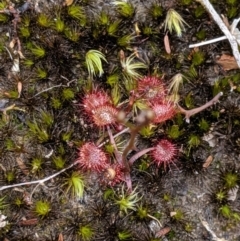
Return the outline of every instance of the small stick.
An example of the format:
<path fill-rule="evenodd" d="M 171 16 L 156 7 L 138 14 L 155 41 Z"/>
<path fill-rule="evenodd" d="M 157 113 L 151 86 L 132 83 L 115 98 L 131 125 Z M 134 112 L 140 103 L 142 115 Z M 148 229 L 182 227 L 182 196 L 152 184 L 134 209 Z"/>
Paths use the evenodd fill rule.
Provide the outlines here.
<path fill-rule="evenodd" d="M 226 36 L 222 36 L 220 37 L 206 41 L 194 44 L 189 45 L 189 48 L 193 48 L 201 46 L 210 44 L 220 41 L 227 39 L 227 38 Z"/>
<path fill-rule="evenodd" d="M 199 217 L 200 220 L 202 224 L 210 234 L 211 234 L 214 241 L 227 241 L 226 239 L 222 238 L 218 238 L 214 232 L 212 230 L 207 222 L 203 217 Z"/>
<path fill-rule="evenodd" d="M 63 87 L 69 87 L 69 85 L 72 81 L 73 82 L 77 80 L 75 79 L 70 81 L 65 85 L 61 84 L 50 87 L 39 92 L 30 98 L 33 98 L 41 94 L 50 90 L 54 88 Z M 62 78 L 64 77 L 62 76 L 61 76 Z"/>
<path fill-rule="evenodd" d="M 4 46 L 4 47 L 7 51 L 11 59 L 12 61 L 13 59 L 13 58 L 10 52 L 7 47 Z"/>
<path fill-rule="evenodd" d="M 186 122 L 189 123 L 190 123 L 190 118 L 191 116 L 200 112 L 216 103 L 223 94 L 222 92 L 219 92 L 215 97 L 203 105 L 199 107 L 189 110 L 186 110 L 182 108 L 182 107 L 178 105 L 178 108 L 180 112 L 181 113 L 185 115 Z"/>
<path fill-rule="evenodd" d="M 58 85 L 56 85 L 48 88 L 39 92 L 32 97 L 30 98 L 33 98 L 41 94 L 50 90 L 54 88 L 62 87 L 64 85 L 60 84 Z"/>
<path fill-rule="evenodd" d="M 162 225 L 160 221 L 156 218 L 153 216 L 149 214 L 147 214 L 148 217 L 156 221 L 161 228 L 162 226 Z"/>
<path fill-rule="evenodd" d="M 36 184 L 41 184 L 59 175 L 67 170 L 71 168 L 77 164 L 77 162 L 74 162 L 74 163 L 58 172 L 52 175 L 39 180 L 32 181 L 23 183 L 20 183 L 9 185 L 4 186 L 0 187 L 0 191 L 11 188 L 21 186 Z"/>

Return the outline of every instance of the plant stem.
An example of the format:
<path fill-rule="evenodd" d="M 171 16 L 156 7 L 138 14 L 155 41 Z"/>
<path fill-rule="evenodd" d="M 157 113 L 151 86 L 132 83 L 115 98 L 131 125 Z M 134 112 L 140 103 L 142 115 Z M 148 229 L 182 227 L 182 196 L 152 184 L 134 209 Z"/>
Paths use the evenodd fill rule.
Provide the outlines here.
<path fill-rule="evenodd" d="M 150 147 L 150 148 L 145 149 L 141 151 L 140 151 L 134 155 L 129 159 L 129 164 L 130 166 L 133 165 L 134 162 L 139 158 L 145 154 L 155 149 L 154 147 Z"/>
<path fill-rule="evenodd" d="M 126 128 L 114 135 L 113 134 L 113 138 L 115 138 L 121 135 L 122 134 L 123 134 L 129 131 L 129 128 L 128 127 Z M 110 141 L 111 140 L 107 140 L 98 145 L 98 147 L 101 147 Z"/>
<path fill-rule="evenodd" d="M 121 155 L 117 148 L 114 138 L 112 134 L 112 132 L 109 126 L 107 126 L 108 133 L 110 141 L 111 144 L 113 145 L 115 158 L 116 158 L 118 163 L 121 165 L 122 165 L 122 162 Z"/>
<path fill-rule="evenodd" d="M 188 123 L 190 122 L 190 118 L 191 116 L 196 114 L 202 111 L 216 103 L 223 94 L 222 92 L 219 92 L 215 97 L 203 105 L 201 106 L 190 110 L 186 110 L 182 108 L 182 107 L 178 105 L 178 108 L 180 112 L 181 113 L 185 115 L 186 122 Z"/>

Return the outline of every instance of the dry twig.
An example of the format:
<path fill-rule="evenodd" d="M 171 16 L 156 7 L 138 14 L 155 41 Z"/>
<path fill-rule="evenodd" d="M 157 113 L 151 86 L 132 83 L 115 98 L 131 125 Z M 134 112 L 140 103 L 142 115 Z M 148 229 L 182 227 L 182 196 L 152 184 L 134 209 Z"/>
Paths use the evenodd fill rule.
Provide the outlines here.
<path fill-rule="evenodd" d="M 239 21 L 239 19 L 235 20 L 234 21 L 231 27 L 232 29 L 231 33 L 228 28 L 221 18 L 215 10 L 209 0 L 195 0 L 201 3 L 208 11 L 211 15 L 214 20 L 225 35 L 229 42 L 231 46 L 233 53 L 234 56 L 237 62 L 239 69 L 240 67 L 240 54 L 238 48 L 238 42 L 236 36 L 234 36 L 233 32 L 236 27 L 236 26 Z"/>

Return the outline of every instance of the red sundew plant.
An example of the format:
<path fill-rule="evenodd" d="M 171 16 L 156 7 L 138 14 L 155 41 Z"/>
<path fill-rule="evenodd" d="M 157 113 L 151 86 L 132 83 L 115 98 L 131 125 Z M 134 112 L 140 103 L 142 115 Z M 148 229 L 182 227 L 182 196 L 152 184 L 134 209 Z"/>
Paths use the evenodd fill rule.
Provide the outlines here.
<path fill-rule="evenodd" d="M 166 95 L 166 93 L 167 93 L 164 85 L 161 79 L 158 78 L 153 76 L 146 76 L 138 81 L 137 88 L 137 92 L 139 95 L 139 96 L 144 98 L 148 100 L 159 99 L 157 100 L 164 99 Z"/>
<path fill-rule="evenodd" d="M 86 95 L 85 96 L 83 100 L 83 104 L 84 108 L 87 113 L 91 113 L 97 108 L 106 104 L 111 104 L 111 100 L 107 93 L 101 90 L 94 90 L 93 92 Z"/>
<path fill-rule="evenodd" d="M 109 165 L 108 159 L 105 153 L 98 147 L 93 143 L 87 142 L 89 143 L 86 143 L 80 148 L 79 155 L 78 159 L 76 161 L 80 166 L 83 170 L 87 170 L 91 171 L 100 172 L 106 169 Z"/>
<path fill-rule="evenodd" d="M 173 143 L 168 140 L 164 139 L 161 139 L 153 149 L 151 152 L 151 155 L 153 159 L 154 163 L 158 164 L 156 165 L 158 166 L 163 165 L 165 170 L 167 169 L 165 168 L 175 161 L 175 159 L 177 152 L 177 147 Z"/>
<path fill-rule="evenodd" d="M 84 109 L 93 121 L 98 127 L 104 127 L 102 126 L 112 125 L 116 123 L 118 112 L 117 108 L 112 105 L 111 99 L 107 94 L 107 93 L 102 90 L 96 91 L 98 90 L 94 90 L 92 93 L 88 94 L 84 97 L 83 102 Z"/>
<path fill-rule="evenodd" d="M 153 120 L 152 119 L 153 123 L 161 123 L 165 121 L 173 118 L 176 112 L 174 104 L 171 102 L 166 100 L 164 101 L 156 102 L 152 102 L 150 105 L 151 108 L 154 112 L 155 116 Z"/>
<path fill-rule="evenodd" d="M 118 114 L 118 110 L 114 107 L 112 105 L 106 104 L 104 105 L 102 105 L 92 111 L 92 117 L 94 122 L 97 126 L 101 127 L 109 125 L 112 125 L 116 123 Z"/>
<path fill-rule="evenodd" d="M 104 176 L 105 180 L 104 181 L 107 185 L 112 186 L 114 186 L 119 183 L 125 180 L 124 166 L 121 165 L 117 163 L 116 163 L 107 168 L 107 169 Z"/>
<path fill-rule="evenodd" d="M 79 156 L 77 162 L 83 170 L 94 171 L 100 173 L 105 178 L 104 183 L 110 186 L 113 186 L 120 182 L 125 181 L 130 192 L 132 191 L 131 175 L 130 174 L 133 163 L 143 155 L 149 152 L 154 162 L 158 167 L 163 166 L 165 170 L 171 164 L 175 163 L 178 152 L 176 145 L 169 140 L 163 139 L 158 141 L 156 146 L 151 147 L 138 151 L 128 160 L 129 153 L 136 149 L 135 144 L 139 131 L 150 124 L 160 124 L 173 118 L 177 112 L 184 114 L 187 121 L 189 121 L 190 117 L 216 103 L 222 94 L 221 92 L 211 100 L 200 107 L 190 110 L 186 110 L 170 101 L 162 80 L 156 77 L 148 76 L 138 80 L 137 88 L 132 91 L 133 95 L 130 95 L 128 99 L 118 106 L 114 106 L 110 97 L 106 92 L 100 89 L 96 89 L 91 93 L 86 95 L 83 99 L 83 105 L 86 112 L 92 121 L 99 128 L 107 129 L 109 140 L 97 146 L 93 143 L 85 143 L 80 149 Z M 122 152 L 120 152 L 115 141 L 115 137 L 127 132 L 131 134 L 128 141 Z M 113 154 L 109 157 L 99 148 L 109 141 L 113 149 Z M 127 127 L 121 130 L 116 127 L 121 125 Z M 133 105 L 136 103 L 141 103 L 141 100 L 144 105 Z M 120 113 L 123 114 L 120 119 Z"/>

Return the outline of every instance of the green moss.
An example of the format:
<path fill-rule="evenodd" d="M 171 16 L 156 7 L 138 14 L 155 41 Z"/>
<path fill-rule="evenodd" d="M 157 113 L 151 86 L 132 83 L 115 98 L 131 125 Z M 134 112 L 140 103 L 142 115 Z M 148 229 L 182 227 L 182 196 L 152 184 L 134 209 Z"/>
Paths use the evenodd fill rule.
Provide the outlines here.
<path fill-rule="evenodd" d="M 79 40 L 80 34 L 80 30 L 77 29 L 79 28 L 72 28 L 66 27 L 64 30 L 64 34 L 66 37 L 67 38 L 72 41 L 75 42 L 77 42 Z"/>
<path fill-rule="evenodd" d="M 28 122 L 27 124 L 29 128 L 30 132 L 30 134 L 37 138 L 40 143 L 47 142 L 49 139 L 49 135 L 47 131 L 47 129 L 42 126 L 41 126 L 35 121 L 31 122 Z"/>
<path fill-rule="evenodd" d="M 22 37 L 29 38 L 31 34 L 30 35 L 30 31 L 28 27 L 20 27 L 20 33 Z"/>
<path fill-rule="evenodd" d="M 7 22 L 8 20 L 8 19 L 7 15 L 0 13 L 0 22 Z"/>
<path fill-rule="evenodd" d="M 48 215 L 51 210 L 51 205 L 48 201 L 44 201 L 40 200 L 42 201 L 37 201 L 35 204 L 34 211 L 36 214 L 36 215 L 41 217 L 42 218 L 43 218 Z"/>
<path fill-rule="evenodd" d="M 186 6 L 191 4 L 192 2 L 192 0 L 181 0 L 181 4 L 183 5 L 187 5 Z"/>
<path fill-rule="evenodd" d="M 236 0 L 226 0 L 226 3 L 229 5 L 234 5 L 238 3 L 238 1 Z"/>
<path fill-rule="evenodd" d="M 4 147 L 5 145 L 6 150 L 10 151 L 14 151 L 16 147 L 16 146 L 13 140 L 9 138 L 6 138 L 4 142 Z"/>
<path fill-rule="evenodd" d="M 64 88 L 62 92 L 62 96 L 63 100 L 70 100 L 74 99 L 75 95 L 73 89 L 69 88 Z"/>
<path fill-rule="evenodd" d="M 89 75 L 91 77 L 97 75 L 98 73 L 100 77 L 103 73 L 104 73 L 102 65 L 102 61 L 108 62 L 107 61 L 104 54 L 97 50 L 89 50 L 86 54 L 85 59 Z"/>
<path fill-rule="evenodd" d="M 115 3 L 117 12 L 122 16 L 126 18 L 130 18 L 134 16 L 135 10 L 133 6 L 130 2 L 118 1 L 113 2 Z"/>
<path fill-rule="evenodd" d="M 140 162 L 141 161 L 138 167 L 138 170 L 143 171 L 147 171 L 147 169 L 148 169 L 150 165 L 150 162 L 147 158 L 146 160 L 142 158 L 141 158 Z"/>
<path fill-rule="evenodd" d="M 62 158 L 64 157 L 61 156 L 54 156 L 53 158 L 53 162 L 57 170 L 58 169 L 63 169 L 65 165 L 66 160 Z"/>
<path fill-rule="evenodd" d="M 101 11 L 99 16 L 97 20 L 97 23 L 100 25 L 105 25 L 103 26 L 108 25 L 109 25 L 109 23 L 110 19 L 108 14 L 104 11 Z"/>
<path fill-rule="evenodd" d="M 193 108 L 194 106 L 192 96 L 192 92 L 189 92 L 187 96 L 184 98 L 185 106 L 189 109 Z"/>
<path fill-rule="evenodd" d="M 24 202 L 22 198 L 18 197 L 16 197 L 13 202 L 13 204 L 14 206 L 19 208 L 23 206 L 24 204 Z"/>
<path fill-rule="evenodd" d="M 64 21 L 62 21 L 60 17 L 57 17 L 55 21 L 55 26 L 54 26 L 56 31 L 60 33 L 64 31 L 65 27 L 65 25 Z"/>
<path fill-rule="evenodd" d="M 148 209 L 143 207 L 141 204 L 137 209 L 137 215 L 140 219 L 144 219 L 148 217 Z"/>
<path fill-rule="evenodd" d="M 203 118 L 199 121 L 199 124 L 198 125 L 201 130 L 205 131 L 205 132 L 209 130 L 210 127 L 208 122 Z"/>
<path fill-rule="evenodd" d="M 240 221 L 240 213 L 234 212 L 232 212 L 231 216 L 233 220 L 239 223 Z"/>
<path fill-rule="evenodd" d="M 189 233 L 191 233 L 192 232 L 194 228 L 192 224 L 188 222 L 187 222 L 184 227 L 184 230 Z"/>
<path fill-rule="evenodd" d="M 60 155 L 65 155 L 66 154 L 66 150 L 63 144 L 60 144 L 57 149 L 57 153 Z"/>
<path fill-rule="evenodd" d="M 144 26 L 142 31 L 144 35 L 149 36 L 150 36 L 156 33 L 156 32 L 152 27 L 148 26 Z"/>
<path fill-rule="evenodd" d="M 133 39 L 136 38 L 132 35 L 126 35 L 119 37 L 117 40 L 117 44 L 121 47 L 128 47 Z"/>
<path fill-rule="evenodd" d="M 114 190 L 110 188 L 109 188 L 105 190 L 103 195 L 103 199 L 106 201 L 106 200 L 113 199 L 114 195 Z"/>
<path fill-rule="evenodd" d="M 117 20 L 111 23 L 107 26 L 107 32 L 109 36 L 113 36 L 116 37 L 117 35 L 118 29 L 119 31 L 119 26 L 121 22 L 120 20 Z"/>
<path fill-rule="evenodd" d="M 165 32 L 168 29 L 171 34 L 174 32 L 176 33 L 178 37 L 181 37 L 182 35 L 182 33 L 185 29 L 185 25 L 188 25 L 186 21 L 183 18 L 175 9 L 171 8 L 169 8 L 167 13 L 164 26 Z"/>
<path fill-rule="evenodd" d="M 13 182 L 16 178 L 15 172 L 12 170 L 8 170 L 10 171 L 6 171 L 5 176 L 6 181 L 9 183 Z"/>
<path fill-rule="evenodd" d="M 93 228 L 89 225 L 83 225 L 85 226 L 80 226 L 78 231 L 78 235 L 80 236 L 82 241 L 89 241 L 93 238 L 94 234 L 94 232 Z"/>
<path fill-rule="evenodd" d="M 206 13 L 206 12 L 203 6 L 201 5 L 197 6 L 197 7 L 194 12 L 195 17 L 198 18 L 202 17 L 203 14 Z"/>
<path fill-rule="evenodd" d="M 37 68 L 36 72 L 37 78 L 42 79 L 48 78 L 47 77 L 48 74 L 47 71 L 41 68 Z"/>
<path fill-rule="evenodd" d="M 230 218 L 232 214 L 232 211 L 229 205 L 225 204 L 227 205 L 223 205 L 219 208 L 219 212 L 223 217 L 227 218 Z"/>
<path fill-rule="evenodd" d="M 25 66 L 29 68 L 33 66 L 34 64 L 34 62 L 30 59 L 25 59 L 23 63 Z"/>
<path fill-rule="evenodd" d="M 200 29 L 196 34 L 197 39 L 200 40 L 204 40 L 206 37 L 206 31 L 204 29 Z"/>
<path fill-rule="evenodd" d="M 184 214 L 182 210 L 178 209 L 173 212 L 174 214 L 172 217 L 172 219 L 178 222 L 185 220 L 184 219 Z"/>
<path fill-rule="evenodd" d="M 164 193 L 163 198 L 164 201 L 166 202 L 170 202 L 172 199 L 171 195 L 168 193 Z"/>
<path fill-rule="evenodd" d="M 216 202 L 221 204 L 225 202 L 226 202 L 228 196 L 226 190 L 221 189 L 219 190 L 215 193 L 214 194 L 214 200 L 216 200 Z"/>
<path fill-rule="evenodd" d="M 194 147 L 198 147 L 200 145 L 201 141 L 199 137 L 199 136 L 192 134 L 191 134 L 188 139 L 188 144 L 190 148 Z"/>
<path fill-rule="evenodd" d="M 237 9 L 236 6 L 234 6 L 229 8 L 228 7 L 227 13 L 227 17 L 231 19 L 232 18 L 236 17 L 238 13 L 239 9 L 238 11 L 238 7 Z"/>
<path fill-rule="evenodd" d="M 218 94 L 218 93 L 222 91 L 223 87 L 222 89 L 221 81 L 217 80 L 219 81 L 215 81 L 214 83 L 213 90 L 213 94 L 214 96 Z"/>
<path fill-rule="evenodd" d="M 43 58 L 45 55 L 46 54 L 45 49 L 40 46 L 36 45 L 32 45 L 32 47 L 30 47 L 30 50 L 35 57 L 38 58 Z"/>
<path fill-rule="evenodd" d="M 9 90 L 7 93 L 7 97 L 13 99 L 17 99 L 19 96 L 19 94 L 17 90 Z"/>
<path fill-rule="evenodd" d="M 7 205 L 5 201 L 4 201 L 6 197 L 4 196 L 5 197 L 0 197 L 0 210 L 4 210 L 8 205 L 8 203 Z"/>
<path fill-rule="evenodd" d="M 1 1 L 0 4 L 0 10 L 3 10 L 7 8 L 7 1 Z"/>
<path fill-rule="evenodd" d="M 26 27 L 29 27 L 31 22 L 31 18 L 29 16 L 25 15 L 26 16 L 21 17 L 21 26 L 24 27 L 22 26 Z"/>
<path fill-rule="evenodd" d="M 111 144 L 106 144 L 104 147 L 106 152 L 110 154 L 113 154 L 115 150 L 113 145 Z"/>
<path fill-rule="evenodd" d="M 239 173 L 232 171 L 228 171 L 230 172 L 226 172 L 222 177 L 224 185 L 225 188 L 230 189 L 231 189 L 237 186 L 240 180 L 239 175 Z"/>
<path fill-rule="evenodd" d="M 155 134 L 155 132 L 156 128 L 158 127 L 152 124 L 149 124 L 147 125 L 142 128 L 141 129 L 139 132 L 141 136 L 145 138 L 149 138 Z"/>
<path fill-rule="evenodd" d="M 194 66 L 198 66 L 202 64 L 203 62 L 204 64 L 205 58 L 205 54 L 203 52 L 199 51 L 195 52 L 194 52 L 192 56 L 192 63 Z"/>
<path fill-rule="evenodd" d="M 85 183 L 83 176 L 78 172 L 74 171 L 76 172 L 74 172 L 66 178 L 65 179 L 64 186 L 67 186 L 66 193 L 71 192 L 72 197 L 73 196 L 77 196 L 78 198 L 82 198 L 83 196 L 84 191 Z"/>
<path fill-rule="evenodd" d="M 167 129 L 167 133 L 169 138 L 173 139 L 177 139 L 182 133 L 183 132 L 179 130 L 179 126 L 177 125 L 173 125 Z"/>
<path fill-rule="evenodd" d="M 118 236 L 117 234 L 119 240 L 121 241 L 124 240 L 122 241 L 126 240 L 129 240 L 130 239 L 132 235 L 131 235 L 130 231 L 125 230 L 123 231 L 118 232 Z"/>
<path fill-rule="evenodd" d="M 118 73 L 113 73 L 115 74 L 112 74 L 107 77 L 107 79 L 106 83 L 108 84 L 112 87 L 116 85 L 117 83 L 118 85 L 119 79 L 120 77 Z"/>
<path fill-rule="evenodd" d="M 31 166 L 31 172 L 34 173 L 35 173 L 41 170 L 42 168 L 43 161 L 42 158 L 39 158 L 37 157 L 32 159 L 30 164 Z"/>
<path fill-rule="evenodd" d="M 66 142 L 70 141 L 72 136 L 72 132 L 65 132 L 67 133 L 62 133 L 62 139 L 65 143 Z"/>
<path fill-rule="evenodd" d="M 45 27 L 46 28 L 50 27 L 53 23 L 50 17 L 44 14 L 45 13 L 40 13 L 37 19 L 37 23 L 42 27 Z"/>
<path fill-rule="evenodd" d="M 153 19 L 157 19 L 163 15 L 163 11 L 162 6 L 155 3 L 154 2 L 150 8 L 150 12 L 149 10 L 151 16 L 152 16 Z"/>
<path fill-rule="evenodd" d="M 75 4 L 71 5 L 68 8 L 68 15 L 73 18 L 79 20 L 79 23 L 84 26 L 86 22 L 86 17 L 83 7 L 82 7 L 78 5 L 73 5 Z"/>
<path fill-rule="evenodd" d="M 60 99 L 53 97 L 51 100 L 51 106 L 55 109 L 60 109 L 62 107 L 62 103 Z"/>

